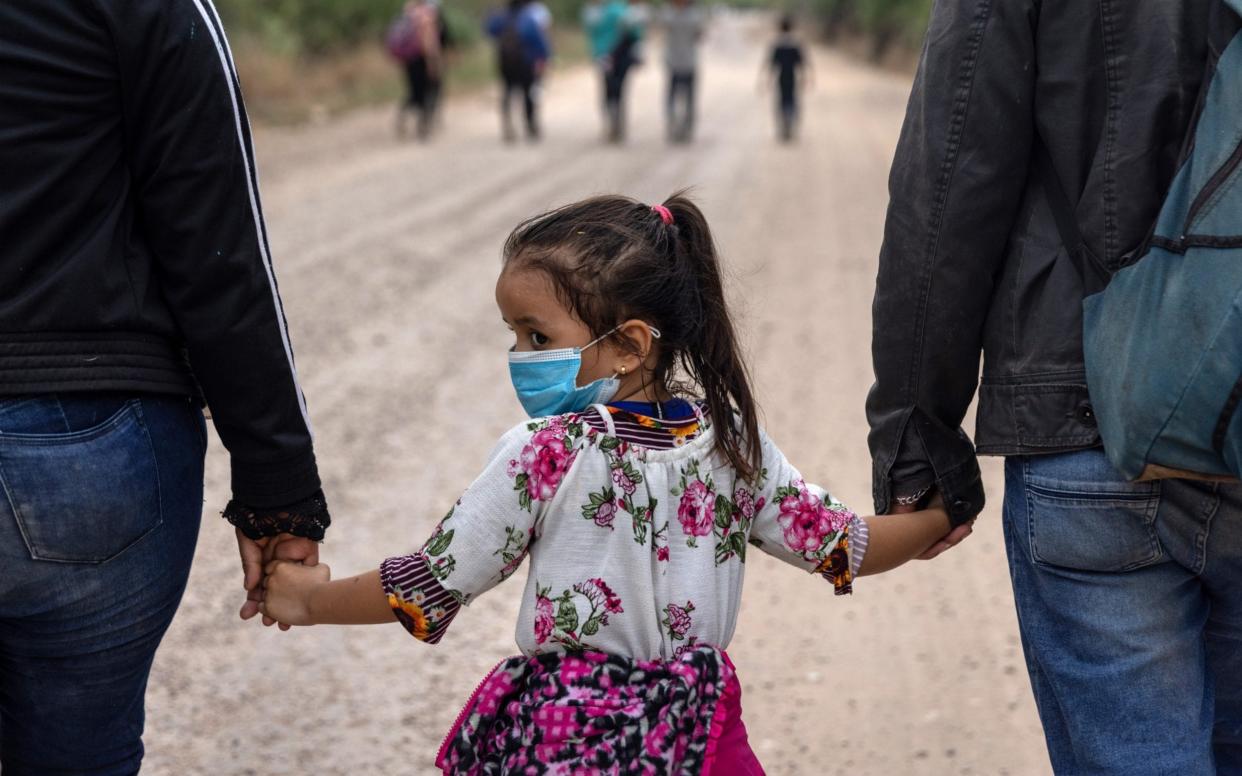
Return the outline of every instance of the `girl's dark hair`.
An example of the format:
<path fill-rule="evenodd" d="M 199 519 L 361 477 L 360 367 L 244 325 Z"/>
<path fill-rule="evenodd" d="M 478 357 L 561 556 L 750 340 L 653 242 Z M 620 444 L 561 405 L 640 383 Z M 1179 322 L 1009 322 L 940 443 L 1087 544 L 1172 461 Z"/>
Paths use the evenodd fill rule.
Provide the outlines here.
<path fill-rule="evenodd" d="M 671 393 L 690 393 L 697 384 L 715 421 L 717 448 L 746 481 L 758 474 L 761 457 L 756 403 L 726 303 L 717 251 L 702 211 L 681 191 L 662 203 L 672 216 L 671 224 L 650 206 L 622 196 L 598 196 L 557 209 L 521 223 L 507 239 L 504 249 L 504 270 L 533 269 L 546 273 L 564 304 L 599 337 L 629 319 L 643 320 L 661 331 L 653 379 Z M 636 345 L 618 332 L 609 338 L 618 346 L 636 352 Z"/>

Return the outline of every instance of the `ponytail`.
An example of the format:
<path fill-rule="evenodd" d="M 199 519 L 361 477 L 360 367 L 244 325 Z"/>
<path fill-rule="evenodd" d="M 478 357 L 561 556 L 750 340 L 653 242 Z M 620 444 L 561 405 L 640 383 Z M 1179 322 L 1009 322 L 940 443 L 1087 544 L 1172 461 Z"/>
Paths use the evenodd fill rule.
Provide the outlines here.
<path fill-rule="evenodd" d="M 717 446 L 744 480 L 752 480 L 759 472 L 761 457 L 757 411 L 748 370 L 742 358 L 736 332 L 727 306 L 718 255 L 703 212 L 682 192 L 678 192 L 662 204 L 672 215 L 677 232 L 674 244 L 675 259 L 692 267 L 696 282 L 698 317 L 697 325 L 685 332 L 686 341 L 678 354 L 681 367 L 701 389 L 711 415 L 716 420 Z"/>

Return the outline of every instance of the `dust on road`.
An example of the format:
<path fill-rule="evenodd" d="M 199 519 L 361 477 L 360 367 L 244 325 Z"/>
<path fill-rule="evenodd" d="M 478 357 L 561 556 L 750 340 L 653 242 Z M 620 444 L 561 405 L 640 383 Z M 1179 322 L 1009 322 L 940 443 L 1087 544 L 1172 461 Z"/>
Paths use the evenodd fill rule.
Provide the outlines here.
<path fill-rule="evenodd" d="M 395 142 L 390 111 L 366 112 L 314 129 L 258 132 L 258 155 L 273 252 L 334 519 L 322 556 L 340 576 L 368 570 L 386 556 L 414 551 L 477 472 L 495 440 L 521 417 L 503 357 L 511 341 L 491 300 L 501 242 L 522 218 L 594 192 L 622 192 L 650 202 L 692 185 L 721 243 L 768 430 L 803 473 L 863 513 L 871 508 L 863 401 L 870 381 L 870 304 L 887 195 L 886 178 L 910 82 L 817 49 L 817 87 L 807 98 L 803 140 L 790 148 L 775 144 L 771 95 L 756 91 L 767 25 L 724 19 L 713 28 L 701 72 L 699 134 L 693 146 L 667 146 L 662 139 L 663 72 L 654 49 L 633 83 L 631 141 L 620 149 L 601 144 L 596 79 L 586 67 L 555 73 L 546 85 L 545 143 L 504 148 L 491 95 L 451 100 L 444 133 L 428 147 Z M 991 501 L 970 541 L 934 563 L 917 563 L 858 584 L 853 598 L 833 598 L 830 587 L 758 553 L 752 556 L 737 635 L 729 650 L 739 668 L 751 741 L 770 774 L 1044 774 L 1049 771 L 1019 646 L 999 523 L 1000 468 L 984 462 Z M 239 621 L 240 573 L 231 530 L 216 516 L 227 498 L 227 458 L 213 440 L 204 526 L 186 599 L 156 660 L 149 693 L 146 774 L 425 774 L 444 732 L 478 679 L 511 653 L 521 578 L 503 585 L 464 612 L 440 646 L 417 644 L 399 626 L 278 631 Z"/>

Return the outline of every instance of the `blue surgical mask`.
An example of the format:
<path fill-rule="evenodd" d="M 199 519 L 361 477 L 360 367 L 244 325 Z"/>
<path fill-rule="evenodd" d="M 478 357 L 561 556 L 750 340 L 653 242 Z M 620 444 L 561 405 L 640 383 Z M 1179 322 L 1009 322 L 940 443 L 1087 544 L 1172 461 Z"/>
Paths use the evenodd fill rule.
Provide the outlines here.
<path fill-rule="evenodd" d="M 595 345 L 617 329 L 615 328 L 581 348 L 575 347 L 543 351 L 509 352 L 509 367 L 512 382 L 520 402 L 530 417 L 535 418 L 582 411 L 595 404 L 606 403 L 615 396 L 621 384 L 617 376 L 598 379 L 585 386 L 577 386 L 577 377 L 581 367 L 581 355 L 583 351 Z M 660 333 L 652 327 L 652 334 L 658 338 Z"/>

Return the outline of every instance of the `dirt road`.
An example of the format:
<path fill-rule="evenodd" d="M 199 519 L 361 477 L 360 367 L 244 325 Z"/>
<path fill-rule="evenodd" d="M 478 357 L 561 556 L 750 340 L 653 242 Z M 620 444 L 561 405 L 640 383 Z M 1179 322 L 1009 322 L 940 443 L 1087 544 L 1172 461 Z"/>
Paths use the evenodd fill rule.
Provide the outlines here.
<path fill-rule="evenodd" d="M 870 382 L 870 304 L 887 193 L 885 180 L 909 88 L 908 78 L 877 72 L 826 51 L 816 51 L 817 88 L 808 96 L 803 141 L 789 148 L 774 143 L 770 96 L 756 93 L 764 27 L 726 20 L 713 29 L 702 73 L 700 133 L 692 147 L 670 147 L 662 141 L 662 71 L 654 50 L 633 84 L 631 141 L 620 149 L 600 144 L 596 82 L 586 68 L 553 74 L 546 87 L 546 141 L 502 147 L 491 95 L 450 101 L 444 134 L 428 146 L 395 142 L 389 112 L 362 113 L 323 127 L 260 133 L 258 157 L 277 270 L 335 520 L 323 553 L 339 576 L 367 570 L 386 556 L 414 550 L 477 471 L 496 438 L 522 415 L 509 384 L 504 352 L 511 342 L 491 299 L 500 246 L 509 229 L 524 217 L 593 192 L 620 191 L 652 202 L 693 184 L 723 247 L 769 431 L 804 473 L 862 512 L 871 510 L 863 401 Z M 739 667 L 751 740 L 770 774 L 1045 774 L 1049 770 L 1021 657 L 999 530 L 999 466 L 986 465 L 991 502 L 969 542 L 935 563 L 918 563 L 859 584 L 853 598 L 835 599 L 823 584 L 757 553 L 750 563 L 741 621 L 730 651 Z M 148 700 L 148 774 L 427 774 L 439 739 L 480 676 L 514 650 L 513 627 L 522 580 L 511 580 L 464 612 L 443 644 L 433 648 L 414 642 L 399 627 L 321 628 L 284 633 L 237 620 L 241 579 L 231 531 L 216 516 L 227 497 L 227 459 L 216 442 L 209 460 L 207 511 L 189 592 L 156 662 Z"/>

